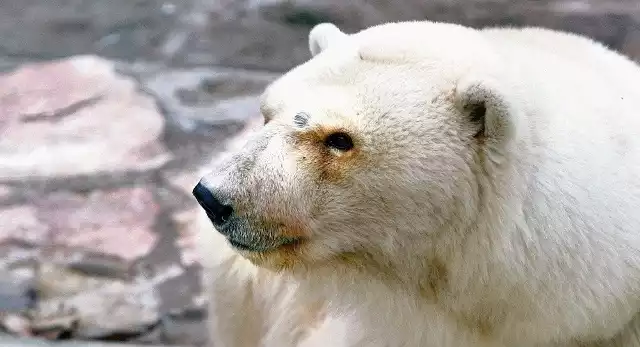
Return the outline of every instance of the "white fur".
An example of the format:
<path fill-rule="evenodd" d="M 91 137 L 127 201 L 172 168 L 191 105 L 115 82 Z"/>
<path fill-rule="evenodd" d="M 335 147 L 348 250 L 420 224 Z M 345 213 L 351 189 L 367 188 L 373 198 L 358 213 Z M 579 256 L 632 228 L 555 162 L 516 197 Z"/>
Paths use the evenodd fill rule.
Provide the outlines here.
<path fill-rule="evenodd" d="M 271 121 L 231 157 L 202 179 L 208 186 L 252 207 L 247 216 L 277 216 L 304 226 L 307 242 L 287 268 L 231 249 L 203 215 L 201 243 L 211 286 L 211 334 L 214 346 L 533 346 L 640 346 L 640 110 L 640 68 L 629 60 L 584 37 L 540 29 L 472 29 L 444 23 L 408 22 L 380 25 L 349 36 L 326 24 L 309 37 L 314 58 L 274 82 L 264 94 L 263 111 Z M 320 181 L 307 158 L 317 154 L 293 145 L 290 138 L 303 131 L 291 122 L 295 114 L 302 111 L 311 115 L 308 127 L 341 127 L 355 136 L 359 157 L 337 181 Z M 473 137 L 480 127 L 469 120 L 469 108 L 482 103 L 487 107 L 482 137 Z"/>
<path fill-rule="evenodd" d="M 329 44 L 334 44 L 334 43 L 348 36 L 345 34 L 334 25 L 329 23 L 323 23 L 318 25 L 317 25 L 310 31 L 309 36 L 309 50 L 313 57 L 316 55 L 327 48 L 328 48 Z"/>

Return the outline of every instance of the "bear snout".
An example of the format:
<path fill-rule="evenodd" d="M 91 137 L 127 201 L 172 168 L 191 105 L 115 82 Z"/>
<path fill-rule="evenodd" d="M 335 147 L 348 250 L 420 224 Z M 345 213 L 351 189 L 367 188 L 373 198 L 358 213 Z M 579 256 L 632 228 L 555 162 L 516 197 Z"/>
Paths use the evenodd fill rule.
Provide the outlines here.
<path fill-rule="evenodd" d="M 296 246 L 301 239 L 298 237 L 282 235 L 272 226 L 266 226 L 261 223 L 259 218 L 253 218 L 249 216 L 237 213 L 232 205 L 223 201 L 224 195 L 214 189 L 209 188 L 200 181 L 192 190 L 192 194 L 203 209 L 217 232 L 223 235 L 236 250 L 251 252 L 263 252 L 275 250 L 285 246 Z"/>
<path fill-rule="evenodd" d="M 230 204 L 223 203 L 216 194 L 200 182 L 193 189 L 192 193 L 201 207 L 204 209 L 209 218 L 216 227 L 221 227 L 229 221 L 233 214 L 234 210 Z"/>

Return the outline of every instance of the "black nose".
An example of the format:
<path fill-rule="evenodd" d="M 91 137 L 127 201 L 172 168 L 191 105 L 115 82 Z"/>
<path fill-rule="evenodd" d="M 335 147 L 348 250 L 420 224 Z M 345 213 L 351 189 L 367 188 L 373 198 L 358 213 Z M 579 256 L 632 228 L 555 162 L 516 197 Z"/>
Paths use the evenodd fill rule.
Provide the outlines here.
<path fill-rule="evenodd" d="M 229 220 L 233 212 L 233 208 L 229 205 L 223 203 L 207 188 L 199 182 L 193 189 L 192 193 L 198 202 L 206 212 L 209 217 L 214 224 L 214 225 L 219 226 Z"/>

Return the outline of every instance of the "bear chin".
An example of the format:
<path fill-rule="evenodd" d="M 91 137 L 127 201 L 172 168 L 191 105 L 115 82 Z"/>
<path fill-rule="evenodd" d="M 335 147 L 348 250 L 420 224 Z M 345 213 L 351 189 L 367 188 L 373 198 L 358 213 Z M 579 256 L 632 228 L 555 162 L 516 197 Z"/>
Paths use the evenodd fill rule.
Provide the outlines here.
<path fill-rule="evenodd" d="M 273 271 L 278 272 L 293 271 L 306 263 L 303 258 L 304 248 L 308 246 L 305 241 L 300 241 L 300 240 L 293 243 L 282 245 L 274 249 L 263 251 L 254 251 L 235 246 L 230 241 L 230 245 L 236 253 L 248 260 L 256 266 Z"/>

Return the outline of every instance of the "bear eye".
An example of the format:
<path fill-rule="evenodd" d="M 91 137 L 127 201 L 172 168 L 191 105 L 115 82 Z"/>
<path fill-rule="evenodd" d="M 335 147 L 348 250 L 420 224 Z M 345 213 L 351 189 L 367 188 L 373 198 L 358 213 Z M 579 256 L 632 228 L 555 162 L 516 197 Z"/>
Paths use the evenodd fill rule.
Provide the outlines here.
<path fill-rule="evenodd" d="M 325 138 L 324 144 L 328 147 L 341 151 L 348 151 L 354 148 L 354 144 L 352 138 L 347 134 L 343 132 L 337 132 L 329 135 Z"/>

